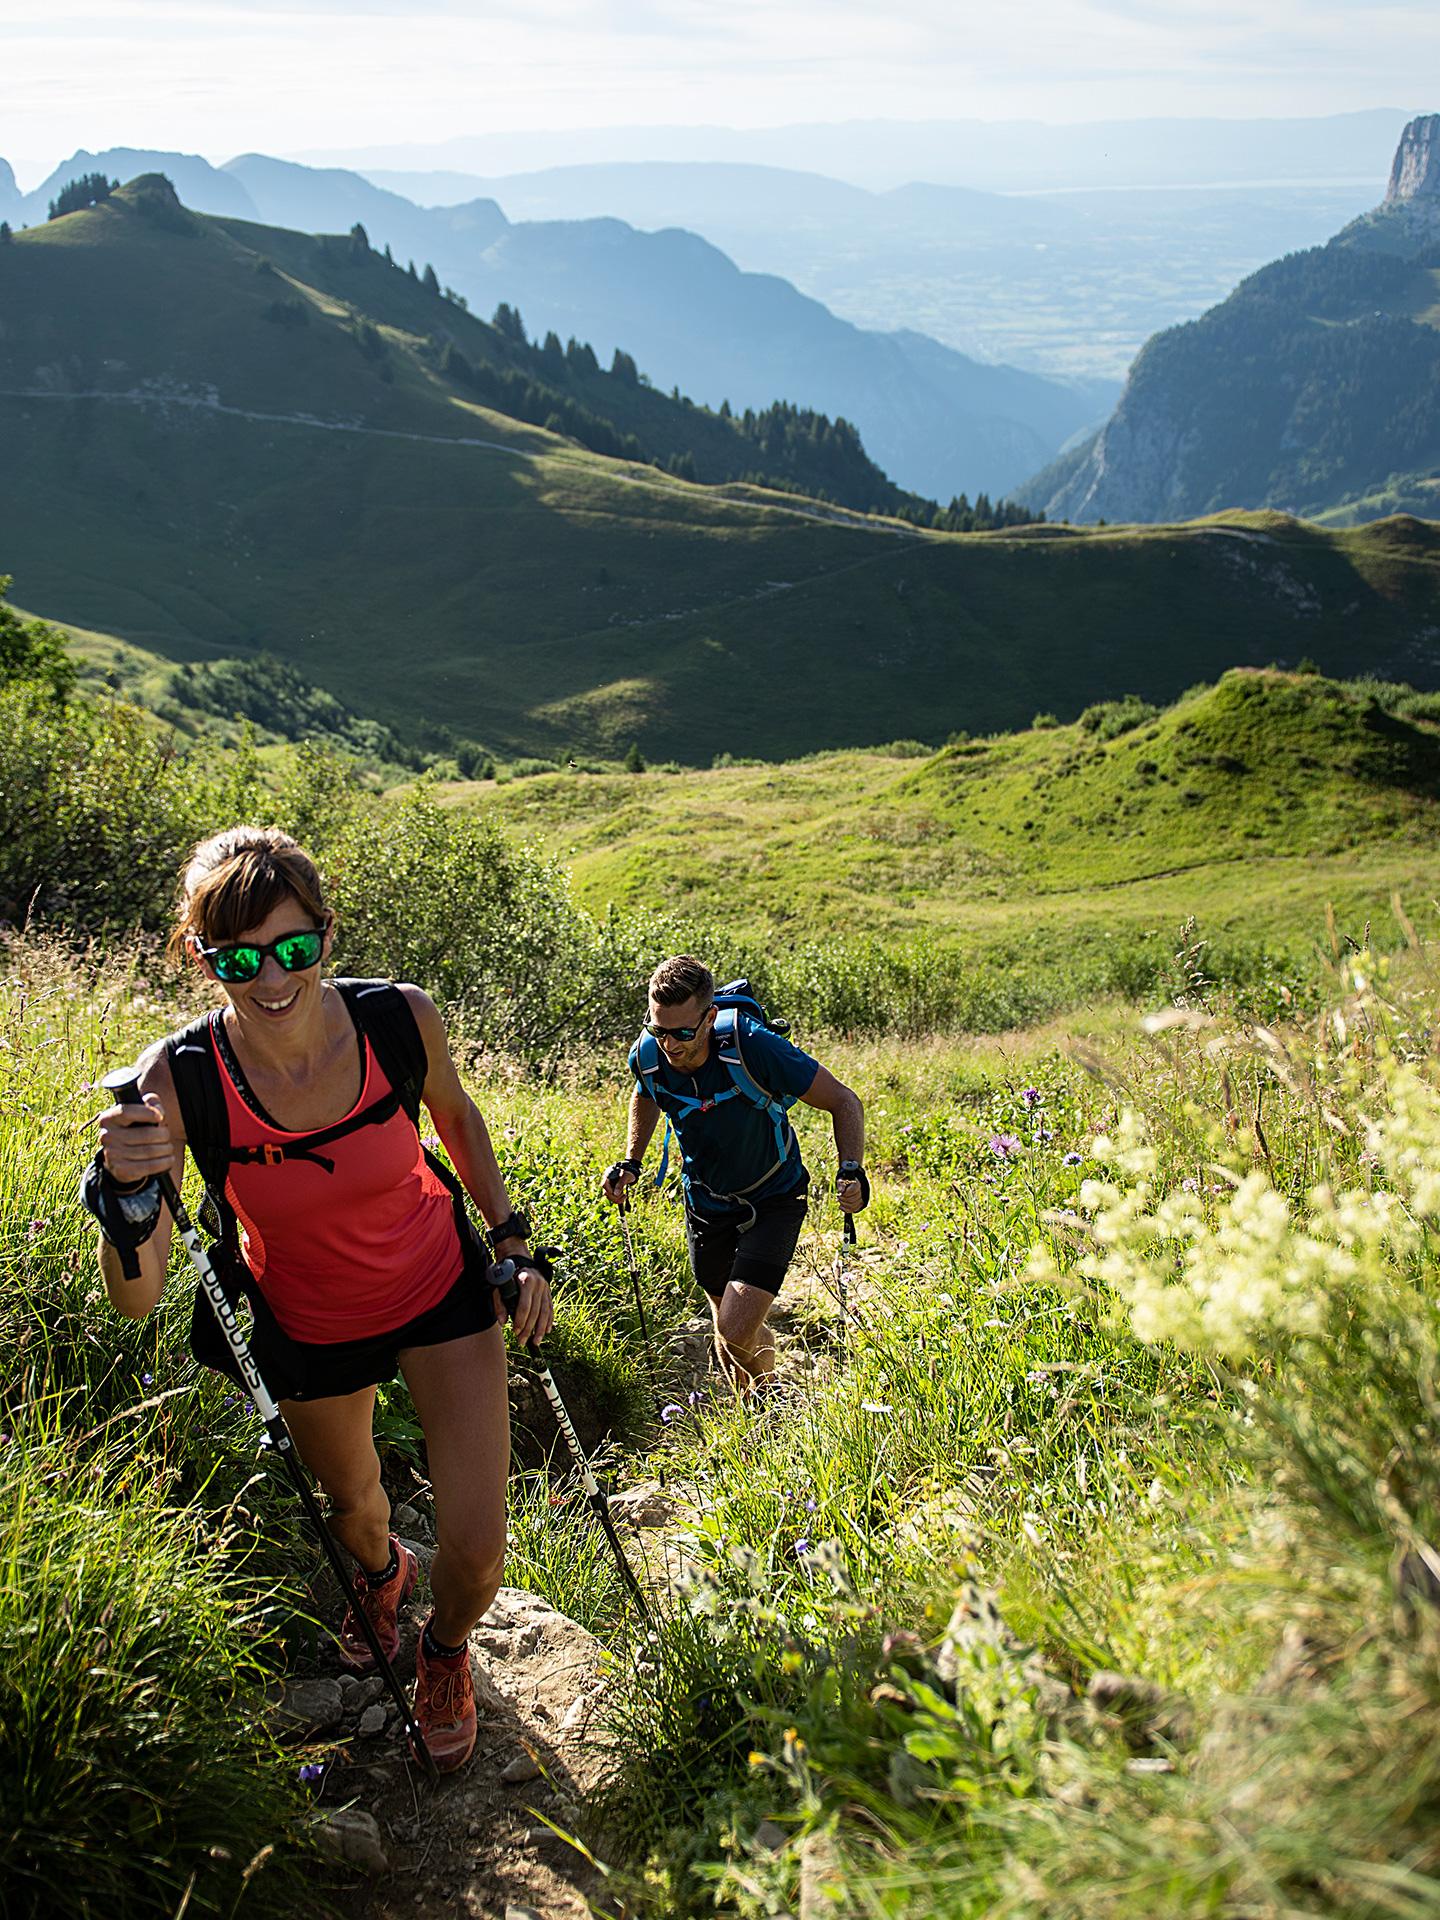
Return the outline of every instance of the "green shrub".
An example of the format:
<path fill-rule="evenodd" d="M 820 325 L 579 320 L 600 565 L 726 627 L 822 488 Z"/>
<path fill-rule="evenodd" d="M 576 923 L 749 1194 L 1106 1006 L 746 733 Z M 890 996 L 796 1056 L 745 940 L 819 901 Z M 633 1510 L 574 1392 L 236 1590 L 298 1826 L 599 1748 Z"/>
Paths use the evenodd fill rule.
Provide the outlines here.
<path fill-rule="evenodd" d="M 1098 741 L 1107 742 L 1158 717 L 1160 709 L 1132 694 L 1119 699 L 1100 702 L 1085 708 L 1079 716 L 1078 724 L 1081 730 L 1094 736 Z"/>

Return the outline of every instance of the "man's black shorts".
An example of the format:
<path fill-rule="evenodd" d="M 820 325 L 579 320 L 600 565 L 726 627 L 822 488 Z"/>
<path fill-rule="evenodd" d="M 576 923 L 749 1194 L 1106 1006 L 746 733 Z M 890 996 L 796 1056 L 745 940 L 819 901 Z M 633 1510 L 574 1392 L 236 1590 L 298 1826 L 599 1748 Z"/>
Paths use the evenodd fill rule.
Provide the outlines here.
<path fill-rule="evenodd" d="M 695 1280 L 707 1294 L 718 1301 L 731 1281 L 753 1286 L 773 1295 L 777 1294 L 795 1250 L 807 1207 L 808 1175 L 792 1193 L 755 1202 L 753 1224 L 748 1224 L 751 1208 L 719 1215 L 703 1215 L 687 1207 L 687 1239 L 690 1262 Z"/>

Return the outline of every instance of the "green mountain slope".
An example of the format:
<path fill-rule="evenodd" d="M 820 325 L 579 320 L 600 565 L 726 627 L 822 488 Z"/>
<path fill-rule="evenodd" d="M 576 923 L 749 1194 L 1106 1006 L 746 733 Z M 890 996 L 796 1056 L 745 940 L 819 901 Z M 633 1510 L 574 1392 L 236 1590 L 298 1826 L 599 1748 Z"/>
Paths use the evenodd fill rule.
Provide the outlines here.
<path fill-rule="evenodd" d="M 159 189 L 135 185 L 105 205 L 21 235 L 0 250 L 0 526 L 18 600 L 48 617 L 115 633 L 182 662 L 270 651 L 359 714 L 409 733 L 435 720 L 505 753 L 617 749 L 638 736 L 647 754 L 702 761 L 721 751 L 779 756 L 825 745 L 1018 726 L 1042 707 L 1066 716 L 1105 694 L 1169 698 L 1200 674 L 1311 656 L 1329 672 L 1375 671 L 1424 683 L 1440 670 L 1440 536 L 1411 523 L 1328 534 L 1274 516 L 1143 531 L 942 536 L 749 487 L 699 487 L 632 461 L 613 461 L 474 399 L 453 358 L 500 377 L 526 369 L 496 333 L 363 247 L 189 215 Z M 619 395 L 614 431 L 639 431 L 650 414 L 722 433 L 725 423 L 605 375 Z"/>
<path fill-rule="evenodd" d="M 1167 938 L 1193 912 L 1210 936 L 1310 941 L 1322 937 L 1327 904 L 1359 932 L 1395 891 L 1418 906 L 1440 881 L 1440 700 L 1388 688 L 1271 671 L 1236 671 L 1159 712 L 1094 710 L 1087 722 L 960 743 L 922 762 L 881 752 L 825 755 L 801 763 L 725 767 L 684 775 L 555 776 L 449 790 L 454 804 L 484 806 L 569 861 L 582 895 L 594 906 L 647 902 L 778 934 L 928 934 L 990 959 L 998 948 L 1044 959 L 1140 931 Z"/>
<path fill-rule="evenodd" d="M 1355 519 L 1423 499 L 1423 481 L 1440 470 L 1440 187 L 1426 182 L 1408 198 L 1392 199 L 1321 247 L 1289 256 L 1255 273 L 1201 319 L 1152 337 L 1137 359 L 1114 415 L 1087 448 L 1059 459 L 1019 491 L 1031 504 L 1071 521 L 1156 521 L 1242 507 L 1273 507 L 1309 515 L 1353 507 Z M 1423 118 L 1407 128 L 1395 170 L 1429 125 Z"/>

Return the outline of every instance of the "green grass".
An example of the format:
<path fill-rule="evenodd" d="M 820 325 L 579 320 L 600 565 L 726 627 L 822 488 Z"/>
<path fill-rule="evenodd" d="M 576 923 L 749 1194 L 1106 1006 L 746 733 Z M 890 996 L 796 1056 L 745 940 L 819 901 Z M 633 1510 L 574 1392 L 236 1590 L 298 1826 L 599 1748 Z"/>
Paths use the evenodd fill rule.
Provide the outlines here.
<path fill-rule="evenodd" d="M 636 738 L 650 757 L 704 762 L 720 751 L 778 757 L 829 746 L 1015 727 L 1043 708 L 1069 716 L 1100 696 L 1172 697 L 1193 677 L 1310 654 L 1329 672 L 1405 670 L 1435 619 L 1440 579 L 1433 535 L 1397 539 L 1386 525 L 1331 533 L 1272 514 L 1154 528 L 941 537 L 757 489 L 704 487 L 611 459 L 467 402 L 428 348 L 438 327 L 484 358 L 494 334 L 373 257 L 354 267 L 305 237 L 190 216 L 186 232 L 146 219 L 127 189 L 105 205 L 18 236 L 0 264 L 8 328 L 0 350 L 0 389 L 53 396 L 0 399 L 6 445 L 3 560 L 21 601 L 51 618 L 116 634 L 171 661 L 216 659 L 268 648 L 361 713 L 416 732 L 441 722 L 505 755 L 621 752 Z M 381 327 L 391 380 L 355 344 L 360 320 Z M 300 329 L 266 321 L 277 287 L 312 316 Z M 224 407 L 277 417 L 254 420 L 180 403 L 214 393 Z"/>
<path fill-rule="evenodd" d="M 1002 958 L 1019 970 L 1071 961 L 1078 969 L 1137 940 L 1167 954 L 1189 914 L 1217 949 L 1267 945 L 1293 955 L 1316 951 L 1328 903 L 1356 941 L 1373 915 L 1377 937 L 1398 938 L 1386 907 L 1392 892 L 1420 907 L 1440 879 L 1434 848 L 1440 792 L 1440 734 L 1431 721 L 1384 711 L 1366 690 L 1307 675 L 1235 672 L 1112 740 L 1076 724 L 964 742 L 921 762 L 876 751 L 673 775 L 544 775 L 523 781 L 443 790 L 455 805 L 478 804 L 568 862 L 582 901 L 665 908 L 794 941 L 874 935 L 888 942 L 929 938 L 979 964 Z"/>

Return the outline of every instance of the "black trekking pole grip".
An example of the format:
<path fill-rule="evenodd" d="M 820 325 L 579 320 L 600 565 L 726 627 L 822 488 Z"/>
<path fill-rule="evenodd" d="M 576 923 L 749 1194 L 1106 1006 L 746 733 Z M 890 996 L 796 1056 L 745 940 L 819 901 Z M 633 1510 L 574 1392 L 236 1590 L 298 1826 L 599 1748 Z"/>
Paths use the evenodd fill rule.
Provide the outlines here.
<path fill-rule="evenodd" d="M 606 1499 L 596 1479 L 548 1365 L 543 1358 L 540 1340 L 533 1339 L 525 1344 L 538 1361 L 540 1382 L 581 1479 L 582 1487 L 612 1550 L 619 1571 L 643 1618 L 649 1619 L 650 1611 L 646 1598 L 615 1530 Z M 489 1278 L 510 1315 L 521 1297 L 517 1262 L 510 1256 L 490 1267 Z"/>
<path fill-rule="evenodd" d="M 351 1580 L 296 1452 L 286 1423 L 258 1369 L 223 1286 L 169 1171 L 157 1175 L 160 1191 L 195 1267 L 199 1282 L 234 1359 L 241 1381 L 264 1425 L 274 1451 L 282 1459 L 334 1573 L 344 1599 L 397 1706 L 409 1743 L 433 1780 L 439 1772 L 414 1713 L 365 1609 L 352 1604 Z M 101 1085 L 113 1095 L 117 1105 L 144 1105 L 138 1077 L 133 1068 L 116 1071 L 102 1078 Z"/>

